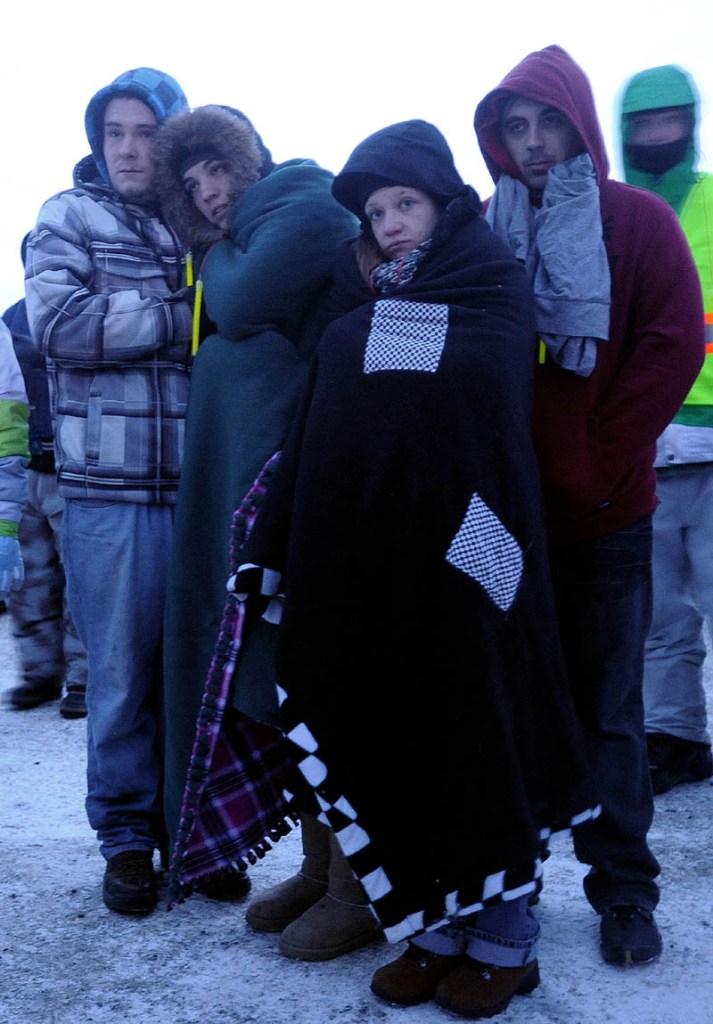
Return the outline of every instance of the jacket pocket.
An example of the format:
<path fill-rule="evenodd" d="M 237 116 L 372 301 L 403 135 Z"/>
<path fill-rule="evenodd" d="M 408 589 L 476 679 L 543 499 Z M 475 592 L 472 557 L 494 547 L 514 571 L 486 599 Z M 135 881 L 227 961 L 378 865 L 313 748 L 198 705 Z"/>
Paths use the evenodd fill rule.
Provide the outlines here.
<path fill-rule="evenodd" d="M 564 412 L 541 414 L 534 430 L 534 437 L 544 492 L 548 501 L 561 511 L 578 518 L 598 511 L 611 503 L 616 483 L 606 471 L 599 441 L 599 420 L 593 413 L 568 414 Z"/>

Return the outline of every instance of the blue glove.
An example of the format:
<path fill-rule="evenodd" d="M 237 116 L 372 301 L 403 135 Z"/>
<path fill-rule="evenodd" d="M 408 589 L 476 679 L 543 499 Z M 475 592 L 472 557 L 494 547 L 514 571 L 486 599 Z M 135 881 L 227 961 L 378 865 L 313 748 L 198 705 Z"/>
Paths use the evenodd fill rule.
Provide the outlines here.
<path fill-rule="evenodd" d="M 6 596 L 10 589 L 19 589 L 24 581 L 24 567 L 17 537 L 2 535 L 0 539 L 0 598 Z"/>

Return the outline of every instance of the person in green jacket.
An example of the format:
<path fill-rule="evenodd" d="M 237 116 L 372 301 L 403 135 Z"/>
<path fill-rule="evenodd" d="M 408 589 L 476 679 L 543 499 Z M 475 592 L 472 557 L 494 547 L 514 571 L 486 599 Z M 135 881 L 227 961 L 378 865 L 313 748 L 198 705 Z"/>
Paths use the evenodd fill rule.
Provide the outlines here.
<path fill-rule="evenodd" d="M 281 448 L 293 416 L 308 361 L 318 337 L 317 308 L 330 279 L 335 249 L 355 232 L 355 219 L 331 196 L 332 173 L 306 158 L 276 164 L 246 115 L 230 107 L 209 104 L 168 120 L 158 138 L 158 189 L 165 216 L 192 251 L 196 280 L 194 358 L 185 441 L 185 452 L 176 512 L 175 541 L 168 586 L 164 651 L 166 718 L 165 811 L 170 843 L 175 837 L 199 709 L 224 610 L 232 515 L 266 463 Z M 265 722 L 274 716 L 273 627 L 256 625 L 239 666 L 239 709 Z M 249 880 L 241 872 L 210 894 L 220 898 L 237 898 L 248 892 Z"/>
<path fill-rule="evenodd" d="M 0 601 L 5 602 L 11 591 L 21 587 L 24 579 L 24 567 L 18 539 L 18 526 L 27 494 L 26 464 L 29 459 L 28 436 L 29 407 L 22 375 L 13 347 L 11 334 L 4 321 L 0 318 Z"/>
<path fill-rule="evenodd" d="M 658 193 L 677 212 L 697 265 L 703 293 L 707 358 L 683 405 L 658 441 L 656 462 L 659 505 L 653 520 L 653 619 L 647 640 L 644 679 L 645 721 L 653 793 L 663 793 L 680 784 L 701 781 L 713 776 L 713 763 L 703 683 L 703 664 L 706 653 L 703 624 L 713 625 L 713 359 L 713 175 L 697 171 L 699 97 L 691 76 L 680 67 L 669 65 L 644 70 L 632 77 L 623 91 L 621 115 L 624 166 L 627 183 Z"/>

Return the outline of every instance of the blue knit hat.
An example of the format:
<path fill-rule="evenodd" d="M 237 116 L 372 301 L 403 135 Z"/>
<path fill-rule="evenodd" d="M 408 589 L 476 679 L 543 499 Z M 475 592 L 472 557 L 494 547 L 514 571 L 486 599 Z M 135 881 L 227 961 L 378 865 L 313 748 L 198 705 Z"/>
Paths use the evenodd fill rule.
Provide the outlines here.
<path fill-rule="evenodd" d="M 188 102 L 184 93 L 174 78 L 163 72 L 146 66 L 128 71 L 119 76 L 110 84 L 98 91 L 90 101 L 85 114 L 85 127 L 92 154 L 98 170 L 106 183 L 111 184 L 103 153 L 104 131 L 104 117 L 106 108 L 110 101 L 120 96 L 138 99 L 151 109 L 160 125 L 168 118 L 188 107 Z"/>

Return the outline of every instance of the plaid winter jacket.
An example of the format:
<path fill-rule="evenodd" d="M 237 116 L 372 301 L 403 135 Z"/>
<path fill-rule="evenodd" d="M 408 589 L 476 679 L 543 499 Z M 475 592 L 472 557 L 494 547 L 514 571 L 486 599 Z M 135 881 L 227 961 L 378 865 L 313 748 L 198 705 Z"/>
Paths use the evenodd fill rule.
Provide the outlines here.
<path fill-rule="evenodd" d="M 175 503 L 181 464 L 190 363 L 191 309 L 181 288 L 183 253 L 175 237 L 160 220 L 153 205 L 125 204 L 110 187 L 97 181 L 84 183 L 95 167 L 89 157 L 75 171 L 76 188 L 58 194 L 44 204 L 28 244 L 26 267 L 27 310 L 34 340 L 46 355 L 56 433 L 55 442 L 60 491 L 67 498 L 99 498 L 151 504 Z"/>

